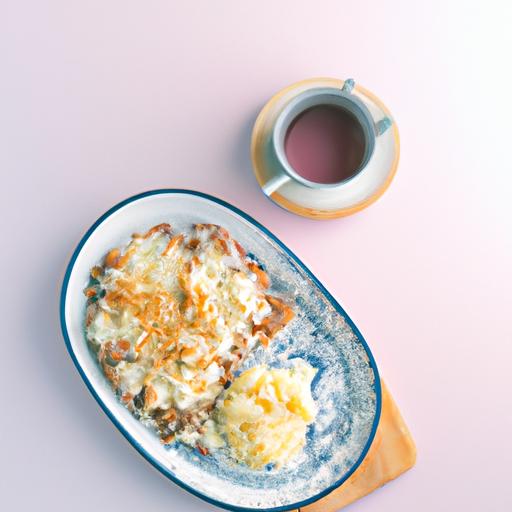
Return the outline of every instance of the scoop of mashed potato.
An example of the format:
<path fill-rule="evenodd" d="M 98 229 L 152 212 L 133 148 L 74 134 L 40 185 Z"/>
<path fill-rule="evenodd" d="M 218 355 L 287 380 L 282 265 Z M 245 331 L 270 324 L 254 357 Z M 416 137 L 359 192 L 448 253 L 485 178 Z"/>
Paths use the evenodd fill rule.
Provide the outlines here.
<path fill-rule="evenodd" d="M 271 463 L 279 467 L 288 463 L 301 451 L 305 443 L 308 425 L 314 421 L 316 414 L 316 407 L 311 394 L 311 383 L 317 370 L 301 360 L 296 360 L 293 369 L 270 369 L 265 366 L 256 366 L 242 373 L 234 382 L 217 405 L 216 417 L 217 429 L 225 438 L 232 455 L 237 461 L 246 463 L 252 469 L 259 469 Z"/>

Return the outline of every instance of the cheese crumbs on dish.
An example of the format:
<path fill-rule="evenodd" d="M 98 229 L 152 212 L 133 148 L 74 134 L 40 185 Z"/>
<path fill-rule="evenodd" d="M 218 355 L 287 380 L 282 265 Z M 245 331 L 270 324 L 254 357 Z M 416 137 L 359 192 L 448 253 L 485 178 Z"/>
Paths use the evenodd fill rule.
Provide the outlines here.
<path fill-rule="evenodd" d="M 305 443 L 308 425 L 314 421 L 316 414 L 316 407 L 311 394 L 311 383 L 317 371 L 302 360 L 296 360 L 294 369 L 270 369 L 264 366 L 257 366 L 246 371 L 237 378 L 226 392 L 223 400 L 219 400 L 214 416 L 216 423 L 209 423 L 205 435 L 205 439 L 215 439 L 211 432 L 217 430 L 227 441 L 232 455 L 237 461 L 246 463 L 252 469 L 260 469 L 270 464 L 280 467 L 290 462 L 302 449 Z"/>
<path fill-rule="evenodd" d="M 187 233 L 174 233 L 169 224 L 159 224 L 142 235 L 135 234 L 124 249 L 113 249 L 105 257 L 103 263 L 92 269 L 90 283 L 84 292 L 88 300 L 85 324 L 86 336 L 104 372 L 120 399 L 137 418 L 156 429 L 165 444 L 180 436 L 189 443 L 198 439 L 198 431 L 209 416 L 219 395 L 233 378 L 233 373 L 258 344 L 266 346 L 276 333 L 292 319 L 294 313 L 282 300 L 267 293 L 270 282 L 262 266 L 252 257 L 221 227 L 210 224 L 197 224 Z"/>

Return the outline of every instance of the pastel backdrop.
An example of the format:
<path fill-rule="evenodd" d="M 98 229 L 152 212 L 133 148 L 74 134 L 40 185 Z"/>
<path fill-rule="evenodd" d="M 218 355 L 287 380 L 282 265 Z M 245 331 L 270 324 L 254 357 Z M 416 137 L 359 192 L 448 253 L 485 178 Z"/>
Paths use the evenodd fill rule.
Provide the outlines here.
<path fill-rule="evenodd" d="M 0 473 L 2 509 L 98 510 L 204 512 L 215 509 L 177 488 L 152 469 L 122 438 L 89 395 L 65 351 L 58 325 L 57 300 L 63 269 L 72 250 L 86 228 L 110 206 L 129 195 L 158 187 L 184 187 L 217 195 L 257 218 L 299 255 L 338 298 L 364 334 L 416 440 L 419 454 L 415 469 L 351 507 L 359 511 L 504 511 L 512 509 L 510 360 L 512 356 L 512 165 L 510 156 L 512 8 L 509 1 L 357 2 L 338 1 L 180 2 L 4 0 L 0 7 L 0 149 L 2 249 L 2 370 L 0 379 L 4 393 Z M 290 83 L 312 76 L 352 77 L 382 98 L 394 114 L 401 133 L 401 162 L 393 185 L 374 206 L 349 218 L 322 222 L 296 217 L 264 199 L 251 172 L 249 153 L 251 127 L 260 108 L 272 94 Z"/>

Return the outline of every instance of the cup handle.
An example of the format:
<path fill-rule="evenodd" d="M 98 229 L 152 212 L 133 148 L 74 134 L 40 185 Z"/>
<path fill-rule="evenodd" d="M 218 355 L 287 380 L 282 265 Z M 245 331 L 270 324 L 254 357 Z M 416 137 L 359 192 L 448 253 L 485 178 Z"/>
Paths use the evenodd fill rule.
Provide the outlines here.
<path fill-rule="evenodd" d="M 390 128 L 393 123 L 393 122 L 390 118 L 386 116 L 378 121 L 375 125 L 375 129 L 376 135 L 377 137 L 383 134 Z"/>
<path fill-rule="evenodd" d="M 346 94 L 351 94 L 352 91 L 355 85 L 355 83 L 354 79 L 350 78 L 344 81 L 342 88 L 342 92 Z"/>
<path fill-rule="evenodd" d="M 263 185 L 262 184 L 262 189 L 265 195 L 269 196 L 280 188 L 291 179 L 290 177 L 285 174 L 281 174 L 283 175 L 274 176 Z"/>
<path fill-rule="evenodd" d="M 380 120 L 375 124 L 375 132 L 377 137 L 383 134 L 390 128 L 393 123 L 392 119 L 386 116 Z M 342 89 L 342 93 L 349 95 L 351 94 L 356 82 L 351 78 L 348 78 L 350 79 L 345 80 Z"/>

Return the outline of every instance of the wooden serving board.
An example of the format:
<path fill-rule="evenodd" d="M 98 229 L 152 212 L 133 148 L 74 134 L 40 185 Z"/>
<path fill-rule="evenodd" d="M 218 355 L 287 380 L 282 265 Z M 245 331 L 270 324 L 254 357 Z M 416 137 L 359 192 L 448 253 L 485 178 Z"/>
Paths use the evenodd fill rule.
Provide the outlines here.
<path fill-rule="evenodd" d="M 397 406 L 382 380 L 382 411 L 380 420 L 374 440 L 367 455 L 359 467 L 343 485 L 315 503 L 300 508 L 295 512 L 335 512 L 370 493 L 397 477 L 414 466 L 416 459 L 416 448 L 414 442 Z"/>

